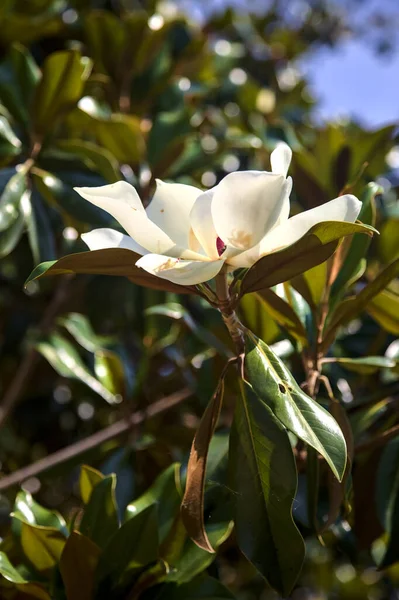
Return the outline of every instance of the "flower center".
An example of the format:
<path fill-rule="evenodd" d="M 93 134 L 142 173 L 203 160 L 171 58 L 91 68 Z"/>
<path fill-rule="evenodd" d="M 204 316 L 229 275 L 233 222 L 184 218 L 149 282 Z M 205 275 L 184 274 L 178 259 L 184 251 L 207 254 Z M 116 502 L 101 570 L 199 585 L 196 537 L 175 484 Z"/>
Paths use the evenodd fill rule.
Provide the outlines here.
<path fill-rule="evenodd" d="M 220 237 L 217 237 L 216 243 L 216 247 L 218 252 L 218 255 L 221 256 L 225 250 L 226 249 L 226 245 Z"/>

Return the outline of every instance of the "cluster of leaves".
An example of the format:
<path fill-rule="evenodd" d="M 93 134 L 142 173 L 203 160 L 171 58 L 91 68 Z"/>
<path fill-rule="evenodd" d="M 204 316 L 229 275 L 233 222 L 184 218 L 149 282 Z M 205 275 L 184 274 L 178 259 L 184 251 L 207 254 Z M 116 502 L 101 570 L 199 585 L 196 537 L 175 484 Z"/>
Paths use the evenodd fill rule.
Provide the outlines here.
<path fill-rule="evenodd" d="M 297 580 L 308 548 L 301 585 L 353 598 L 353 590 L 364 597 L 380 584 L 376 564 L 388 575 L 383 594 L 397 581 L 399 511 L 397 417 L 399 358 L 398 226 L 399 212 L 394 179 L 384 160 L 395 143 L 393 127 L 370 132 L 353 123 L 315 127 L 311 119 L 312 100 L 302 79 L 287 86 L 282 75 L 312 43 L 333 43 L 345 27 L 321 3 L 295 28 L 285 26 L 278 5 L 261 17 L 237 16 L 231 10 L 199 27 L 177 13 L 134 9 L 86 1 L 8 0 L 0 8 L 3 50 L 0 65 L 0 292 L 2 339 L 0 377 L 2 389 L 0 459 L 4 475 L 66 447 L 77 448 L 41 477 L 28 480 L 25 489 L 37 489 L 43 508 L 25 491 L 8 490 L 1 502 L 0 590 L 4 598 L 178 598 L 276 597 L 265 582 L 287 597 Z M 206 303 L 204 289 L 186 288 L 156 279 L 134 267 L 131 254 L 121 249 L 87 253 L 77 235 L 98 226 L 119 226 L 75 193 L 72 186 L 96 186 L 126 178 L 148 202 L 156 177 L 208 187 L 233 168 L 269 169 L 269 152 L 281 138 L 294 149 L 292 211 L 314 207 L 348 190 L 362 199 L 362 224 L 318 225 L 291 247 L 262 259 L 249 271 L 238 272 L 230 287 L 232 301 L 246 327 L 246 382 L 238 383 L 234 368 L 220 373 L 233 352 L 219 314 Z M 80 440 L 123 421 L 134 410 L 135 421 L 123 444 L 109 436 L 79 447 Z M 185 403 L 151 416 L 150 406 L 183 390 Z M 75 467 L 83 458 L 105 473 L 84 466 L 79 477 L 83 514 L 76 494 Z M 322 574 L 311 545 L 322 537 L 327 574 Z M 22 286 L 34 265 L 50 260 L 33 273 L 25 293 Z M 35 281 L 38 276 L 64 273 L 64 278 Z M 390 188 L 372 183 L 383 175 Z M 374 226 L 381 235 L 368 237 Z M 54 508 L 68 516 L 67 524 Z"/>

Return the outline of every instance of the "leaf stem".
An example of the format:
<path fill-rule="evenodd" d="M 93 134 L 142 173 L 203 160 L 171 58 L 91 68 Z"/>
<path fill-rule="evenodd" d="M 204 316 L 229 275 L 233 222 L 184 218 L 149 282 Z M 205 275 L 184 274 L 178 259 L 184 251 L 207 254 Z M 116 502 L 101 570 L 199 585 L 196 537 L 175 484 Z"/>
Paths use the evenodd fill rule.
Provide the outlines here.
<path fill-rule="evenodd" d="M 227 276 L 225 273 L 221 273 L 215 277 L 216 287 L 216 294 L 218 302 L 218 308 L 222 316 L 224 322 L 235 345 L 237 356 L 243 355 L 245 350 L 244 331 L 244 327 L 237 316 L 230 294 L 227 280 Z"/>

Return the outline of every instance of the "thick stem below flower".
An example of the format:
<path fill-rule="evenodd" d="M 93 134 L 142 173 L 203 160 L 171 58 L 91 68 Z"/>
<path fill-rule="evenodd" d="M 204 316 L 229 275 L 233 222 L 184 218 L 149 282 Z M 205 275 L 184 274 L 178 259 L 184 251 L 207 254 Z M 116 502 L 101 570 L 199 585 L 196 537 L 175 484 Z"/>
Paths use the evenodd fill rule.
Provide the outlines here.
<path fill-rule="evenodd" d="M 237 357 L 243 354 L 245 350 L 244 328 L 245 328 L 239 319 L 231 304 L 231 299 L 230 297 L 226 274 L 222 273 L 216 277 L 216 293 L 218 300 L 218 307 L 224 322 L 236 347 Z"/>

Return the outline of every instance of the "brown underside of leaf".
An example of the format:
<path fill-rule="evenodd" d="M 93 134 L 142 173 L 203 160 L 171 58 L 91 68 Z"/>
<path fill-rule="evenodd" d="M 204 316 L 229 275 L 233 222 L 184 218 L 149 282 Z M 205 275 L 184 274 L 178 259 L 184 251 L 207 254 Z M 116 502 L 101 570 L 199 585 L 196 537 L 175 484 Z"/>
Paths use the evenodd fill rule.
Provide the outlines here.
<path fill-rule="evenodd" d="M 206 467 L 207 458 L 210 444 L 219 416 L 222 403 L 224 388 L 224 374 L 223 372 L 216 390 L 202 417 L 199 427 L 194 437 L 190 453 L 187 469 L 186 487 L 181 506 L 181 514 L 184 525 L 188 533 L 197 546 L 211 553 L 215 552 L 209 540 L 205 529 L 204 518 L 204 494 Z"/>

